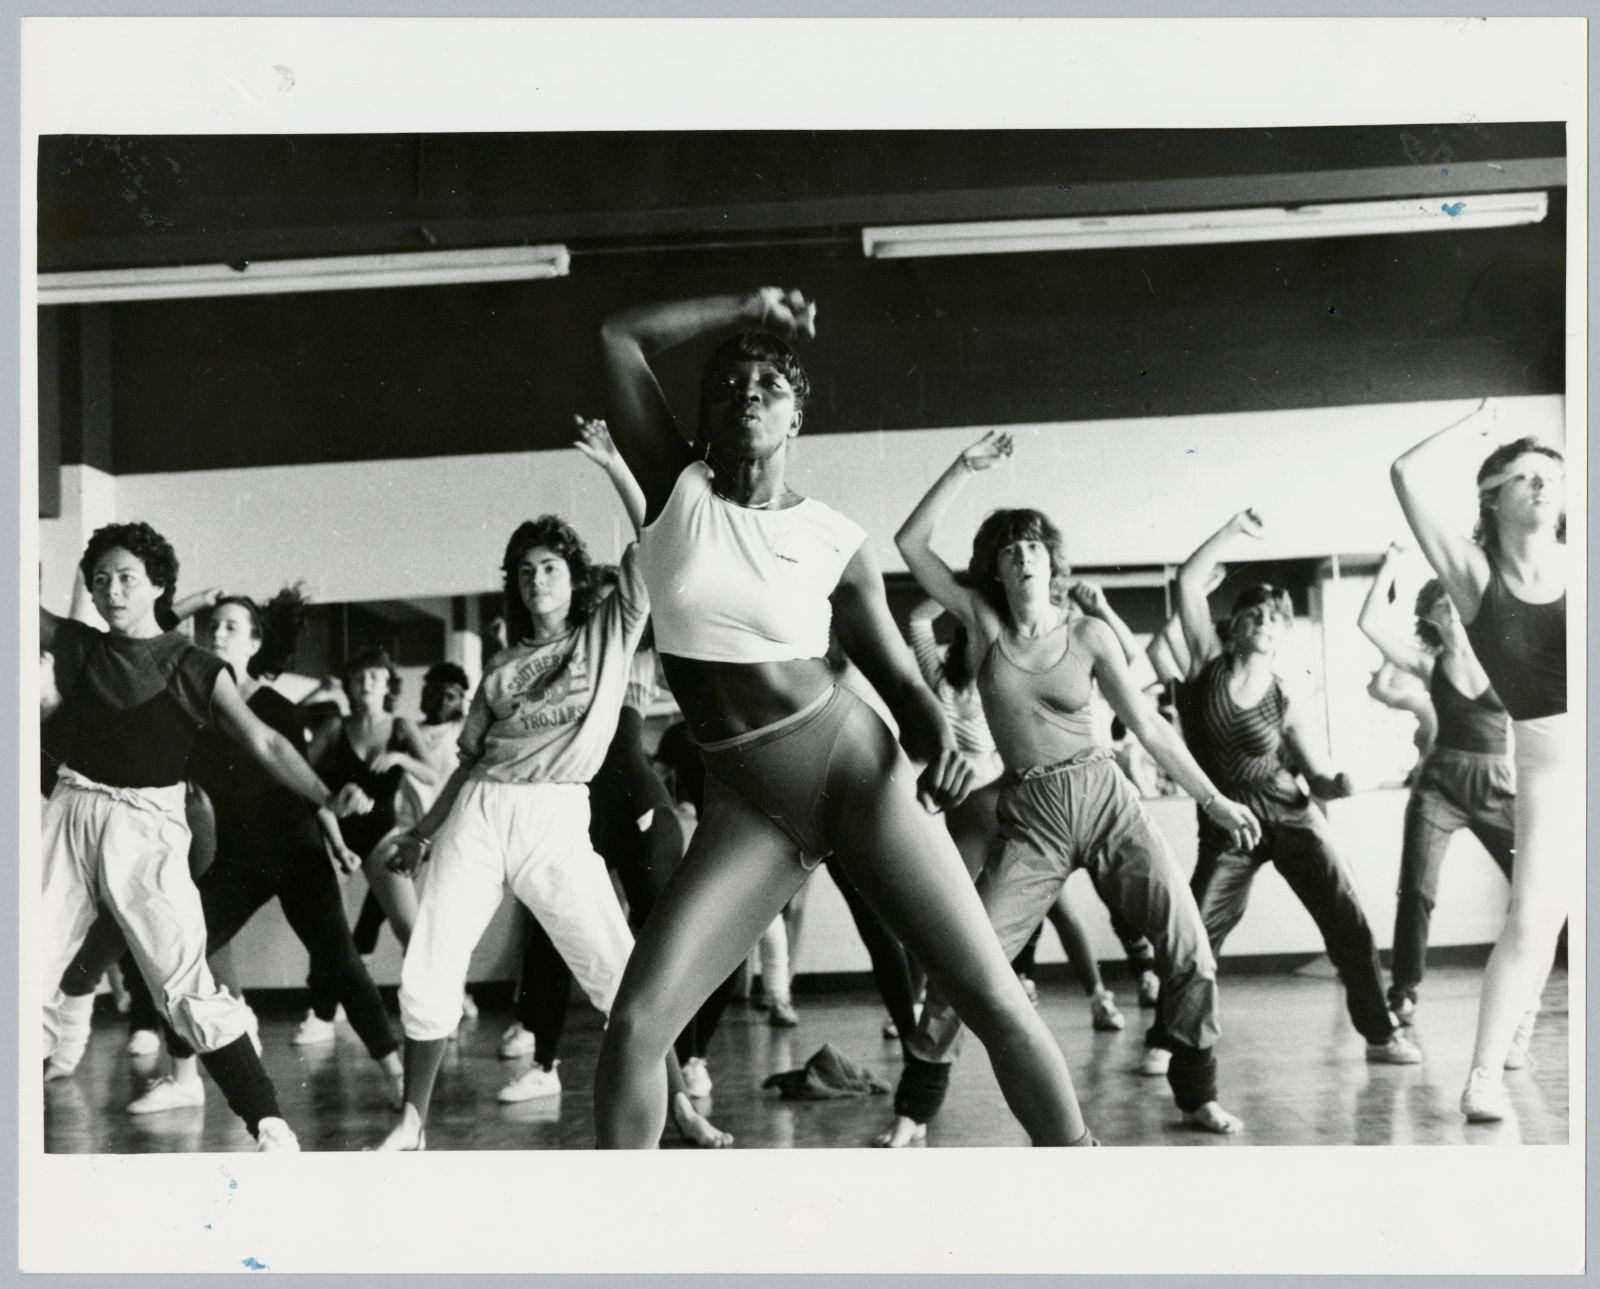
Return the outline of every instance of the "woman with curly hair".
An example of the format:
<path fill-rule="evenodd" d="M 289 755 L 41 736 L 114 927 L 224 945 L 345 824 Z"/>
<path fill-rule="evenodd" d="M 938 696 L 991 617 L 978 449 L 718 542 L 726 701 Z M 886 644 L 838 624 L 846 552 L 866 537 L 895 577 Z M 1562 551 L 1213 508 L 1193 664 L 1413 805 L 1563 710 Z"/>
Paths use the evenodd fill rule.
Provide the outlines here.
<path fill-rule="evenodd" d="M 1584 859 L 1582 836 L 1568 828 L 1573 803 L 1582 801 L 1583 784 L 1575 768 L 1567 709 L 1566 624 L 1565 469 L 1562 453 L 1528 436 L 1492 450 L 1477 469 L 1478 524 L 1472 540 L 1459 533 L 1451 521 L 1470 466 L 1465 454 L 1481 446 L 1493 420 L 1466 418 L 1422 442 L 1395 461 L 1390 475 L 1409 524 L 1455 607 L 1477 659 L 1513 721 L 1516 782 L 1515 858 L 1507 919 L 1486 967 L 1471 1069 L 1460 1107 L 1470 1122 L 1502 1120 L 1510 1113 L 1502 1073 L 1516 1045 L 1518 1026 L 1537 1008 L 1563 922 L 1578 895 Z"/>
<path fill-rule="evenodd" d="M 158 618 L 170 611 L 179 565 L 171 545 L 145 523 L 106 526 L 92 535 L 80 564 L 98 611 L 110 629 L 104 632 L 41 610 L 41 646 L 54 654 L 62 707 L 50 724 L 53 749 L 62 768 L 44 815 L 43 876 L 44 980 L 53 993 L 103 904 L 116 919 L 165 1020 L 196 1052 L 263 1150 L 299 1150 L 253 1045 L 254 1017 L 245 1004 L 217 986 L 206 964 L 206 928 L 202 904 L 188 869 L 189 830 L 184 813 L 184 771 L 199 733 L 210 726 L 237 743 L 275 782 L 316 807 L 325 835 L 338 831 L 329 806 L 346 813 L 355 806 L 350 793 L 336 802 L 287 737 L 259 719 L 241 696 L 228 663 L 160 626 Z"/>

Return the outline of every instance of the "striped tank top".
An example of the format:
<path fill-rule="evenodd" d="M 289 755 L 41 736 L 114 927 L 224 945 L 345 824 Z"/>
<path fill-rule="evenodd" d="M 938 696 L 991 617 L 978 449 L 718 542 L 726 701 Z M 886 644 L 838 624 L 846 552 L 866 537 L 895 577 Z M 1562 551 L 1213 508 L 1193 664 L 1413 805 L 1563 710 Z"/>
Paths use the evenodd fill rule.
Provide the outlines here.
<path fill-rule="evenodd" d="M 1194 680 L 1179 687 L 1179 710 L 1185 737 L 1193 756 L 1223 795 L 1248 806 L 1260 815 L 1264 803 L 1281 807 L 1302 807 L 1309 801 L 1289 764 L 1285 735 L 1289 703 L 1280 681 L 1275 677 L 1260 701 L 1251 708 L 1240 708 L 1228 693 L 1229 655 L 1223 654 L 1209 661 Z"/>

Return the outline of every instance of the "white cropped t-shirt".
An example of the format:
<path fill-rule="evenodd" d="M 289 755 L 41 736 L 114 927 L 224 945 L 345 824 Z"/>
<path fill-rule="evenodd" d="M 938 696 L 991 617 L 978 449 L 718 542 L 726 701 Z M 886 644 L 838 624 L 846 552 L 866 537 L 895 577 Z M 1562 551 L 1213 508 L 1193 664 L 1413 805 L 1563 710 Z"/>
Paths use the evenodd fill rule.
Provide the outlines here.
<path fill-rule="evenodd" d="M 710 467 L 698 462 L 684 468 L 662 513 L 639 534 L 639 566 L 650 595 L 657 649 L 663 653 L 696 660 L 752 663 L 825 657 L 831 620 L 830 598 L 844 570 L 866 537 L 864 528 L 811 497 L 785 510 L 743 508 L 715 494 Z"/>

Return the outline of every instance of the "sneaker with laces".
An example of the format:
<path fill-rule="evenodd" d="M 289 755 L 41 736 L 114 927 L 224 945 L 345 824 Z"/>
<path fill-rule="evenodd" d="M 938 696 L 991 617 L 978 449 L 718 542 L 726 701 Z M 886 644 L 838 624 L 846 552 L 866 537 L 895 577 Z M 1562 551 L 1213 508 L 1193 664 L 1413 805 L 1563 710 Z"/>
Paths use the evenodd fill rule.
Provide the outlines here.
<path fill-rule="evenodd" d="M 558 1060 L 547 1070 L 535 1064 L 526 1072 L 499 1090 L 496 1098 L 503 1103 L 517 1103 L 541 1098 L 559 1096 L 562 1090 L 557 1070 Z"/>
<path fill-rule="evenodd" d="M 1158 1077 L 1167 1075 L 1171 1061 L 1171 1052 L 1164 1048 L 1150 1046 L 1145 1049 L 1138 1069 L 1140 1075 L 1150 1077 Z"/>
<path fill-rule="evenodd" d="M 1539 1012 L 1537 1007 L 1524 1014 L 1515 1033 L 1504 1062 L 1504 1069 L 1513 1071 L 1525 1068 L 1531 1063 L 1531 1043 Z"/>
<path fill-rule="evenodd" d="M 136 1057 L 148 1057 L 156 1055 L 161 1049 L 161 1040 L 157 1032 L 147 1029 L 138 1029 L 131 1032 L 126 1045 L 126 1054 Z"/>
<path fill-rule="evenodd" d="M 304 1019 L 291 1036 L 290 1043 L 295 1046 L 314 1046 L 334 1041 L 337 1035 L 335 1020 L 324 1020 L 316 1016 L 315 1011 L 308 1011 Z"/>
<path fill-rule="evenodd" d="M 1380 1044 L 1368 1043 L 1366 1049 L 1366 1058 L 1369 1063 L 1401 1065 L 1412 1065 L 1421 1063 L 1423 1058 L 1420 1048 L 1402 1032 L 1398 1030 L 1385 1042 Z"/>
<path fill-rule="evenodd" d="M 134 1115 L 144 1115 L 176 1110 L 203 1107 L 205 1102 L 205 1089 L 203 1081 L 198 1078 L 192 1080 L 180 1081 L 168 1076 L 163 1076 L 155 1081 L 144 1094 L 127 1105 L 127 1113 Z"/>
<path fill-rule="evenodd" d="M 1496 1122 L 1507 1118 L 1509 1108 L 1503 1078 L 1499 1072 L 1476 1066 L 1470 1073 L 1468 1081 L 1461 1098 L 1460 1107 L 1468 1121 L 1474 1123 Z"/>
<path fill-rule="evenodd" d="M 514 1023 L 503 1032 L 499 1043 L 498 1054 L 501 1059 L 525 1059 L 533 1056 L 536 1048 L 535 1036 L 519 1022 Z"/>
<path fill-rule="evenodd" d="M 691 1098 L 704 1098 L 711 1094 L 713 1085 L 705 1059 L 701 1057 L 692 1057 L 682 1066 L 686 1091 Z"/>
<path fill-rule="evenodd" d="M 1093 1028 L 1098 1031 L 1110 1032 L 1123 1030 L 1126 1022 L 1116 1005 L 1114 997 L 1109 990 L 1102 988 L 1089 999 Z"/>
<path fill-rule="evenodd" d="M 1139 1006 L 1143 1009 L 1153 1009 L 1158 1006 L 1161 986 L 1159 978 L 1154 971 L 1146 970 L 1139 973 L 1137 982 L 1138 986 Z"/>
<path fill-rule="evenodd" d="M 277 1117 L 267 1117 L 259 1121 L 257 1136 L 257 1151 L 261 1153 L 272 1152 L 300 1152 L 301 1148 L 296 1135 L 284 1119 Z"/>
<path fill-rule="evenodd" d="M 775 1028 L 793 1028 L 799 1025 L 799 1017 L 790 999 L 773 999 L 770 1004 L 768 1018 L 770 1025 Z"/>

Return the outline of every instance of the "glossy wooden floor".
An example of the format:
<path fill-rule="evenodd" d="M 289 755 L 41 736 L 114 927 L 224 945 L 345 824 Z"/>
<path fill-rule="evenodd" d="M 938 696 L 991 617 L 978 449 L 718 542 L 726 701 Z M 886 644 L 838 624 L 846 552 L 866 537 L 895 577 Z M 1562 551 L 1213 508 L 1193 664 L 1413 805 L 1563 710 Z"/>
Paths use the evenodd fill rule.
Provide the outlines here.
<path fill-rule="evenodd" d="M 1246 1121 L 1242 1135 L 1224 1139 L 1183 1129 L 1164 1080 L 1135 1074 L 1143 1023 L 1125 982 L 1117 986 L 1130 1026 L 1120 1034 L 1094 1033 L 1082 995 L 1069 984 L 1045 985 L 1041 1010 L 1066 1053 L 1089 1123 L 1107 1145 L 1185 1146 L 1565 1143 L 1568 1134 L 1567 991 L 1564 971 L 1552 976 L 1529 1070 L 1507 1075 L 1515 1116 L 1500 1125 L 1468 1126 L 1456 1109 L 1470 1053 L 1482 969 L 1448 966 L 1429 973 L 1415 1035 L 1427 1058 L 1421 1067 L 1369 1066 L 1361 1040 L 1348 1025 L 1338 982 L 1306 975 L 1225 976 L 1222 983 L 1226 1035 L 1220 1050 L 1222 1103 Z M 862 1147 L 892 1116 L 890 1096 L 812 1103 L 783 1102 L 759 1087 L 767 1074 L 801 1065 L 826 1040 L 893 1083 L 899 1073 L 899 1045 L 880 1038 L 884 1012 L 873 994 L 865 991 L 799 995 L 800 1028 L 774 1031 L 760 1009 L 733 1002 L 712 1048 L 710 1116 L 747 1148 Z M 564 1044 L 561 1097 L 501 1107 L 494 1092 L 526 1063 L 498 1060 L 495 1046 L 508 1017 L 488 1010 L 453 1043 L 440 1077 L 428 1131 L 430 1150 L 588 1149 L 593 1141 L 591 1081 L 600 1037 L 599 1015 L 576 1003 Z M 90 1051 L 72 1080 L 46 1085 L 46 1148 L 53 1152 L 231 1151 L 252 1148 L 249 1137 L 209 1081 L 206 1108 L 134 1118 L 121 1109 L 152 1071 L 135 1069 L 123 1052 L 124 1024 L 99 1017 Z M 289 1119 L 307 1150 L 359 1150 L 379 1141 L 393 1122 L 377 1068 L 345 1025 L 332 1045 L 296 1049 L 287 1042 L 298 1016 L 263 1015 L 265 1059 Z M 1025 1136 L 1005 1106 L 980 1046 L 973 1041 L 955 1070 L 947 1106 L 929 1131 L 929 1147 L 1025 1145 Z"/>

